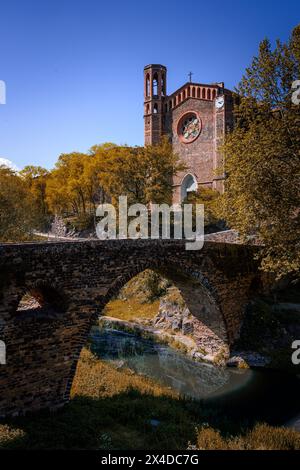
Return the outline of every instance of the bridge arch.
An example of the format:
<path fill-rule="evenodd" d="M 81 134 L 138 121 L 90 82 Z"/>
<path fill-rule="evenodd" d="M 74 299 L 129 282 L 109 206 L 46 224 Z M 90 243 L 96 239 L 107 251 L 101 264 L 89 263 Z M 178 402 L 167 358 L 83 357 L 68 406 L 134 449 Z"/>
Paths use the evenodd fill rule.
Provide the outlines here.
<path fill-rule="evenodd" d="M 191 314 L 203 324 L 208 334 L 213 340 L 219 351 L 225 358 L 229 357 L 230 350 L 226 319 L 223 313 L 221 304 L 216 289 L 208 278 L 199 269 L 181 263 L 180 268 L 174 262 L 174 260 L 166 258 L 165 260 L 155 259 L 143 263 L 138 262 L 122 272 L 114 281 L 104 297 L 97 298 L 98 283 L 96 281 L 94 285 L 96 303 L 95 304 L 95 311 L 89 321 L 81 331 L 80 339 L 70 371 L 65 396 L 66 401 L 69 399 L 70 393 L 76 370 L 77 365 L 82 349 L 86 343 L 92 327 L 96 322 L 108 302 L 117 295 L 120 290 L 132 279 L 139 274 L 147 269 L 155 271 L 172 282 L 179 291 Z"/>
<path fill-rule="evenodd" d="M 13 318 L 18 314 L 16 313 L 23 310 L 22 300 L 27 296 L 32 298 L 38 303 L 40 307 L 50 307 L 51 309 L 61 313 L 66 311 L 68 307 L 68 302 L 67 297 L 62 286 L 58 286 L 53 283 L 54 282 L 41 280 L 27 281 L 21 276 L 16 276 L 9 279 L 0 294 L 0 299 L 4 305 L 7 303 L 7 313 Z"/>
<path fill-rule="evenodd" d="M 173 260 L 165 259 L 163 262 L 156 260 L 137 266 L 119 277 L 108 292 L 105 300 L 105 304 L 109 302 L 124 285 L 137 275 L 147 269 L 155 271 L 172 282 L 177 287 L 193 316 L 204 322 L 213 328 L 222 341 L 229 342 L 229 337 L 227 332 L 226 319 L 223 314 L 221 304 L 218 296 L 217 291 L 209 279 L 196 267 L 192 268 L 182 263 L 179 268 Z M 211 316 L 205 315 L 202 308 L 204 304 L 214 310 Z M 216 325 L 216 320 L 219 322 L 220 328 Z M 203 302 L 200 301 L 203 297 Z"/>
<path fill-rule="evenodd" d="M 62 288 L 54 287 L 54 285 L 41 281 L 23 287 L 21 291 L 23 294 L 18 303 L 18 307 L 17 312 L 22 310 L 22 299 L 27 296 L 35 300 L 39 307 L 46 312 L 47 310 L 50 312 L 60 314 L 67 310 L 67 300 L 65 295 L 62 290 Z"/>

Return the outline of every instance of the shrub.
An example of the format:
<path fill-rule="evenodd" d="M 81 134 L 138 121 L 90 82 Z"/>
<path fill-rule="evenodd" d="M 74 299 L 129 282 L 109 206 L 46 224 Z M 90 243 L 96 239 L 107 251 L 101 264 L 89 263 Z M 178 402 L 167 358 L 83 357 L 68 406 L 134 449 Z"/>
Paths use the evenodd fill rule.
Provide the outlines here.
<path fill-rule="evenodd" d="M 280 427 L 274 427 L 264 423 L 262 424 L 258 424 L 251 430 L 245 434 L 241 434 L 237 436 L 222 436 L 219 430 L 204 426 L 198 429 L 197 430 L 197 441 L 196 448 L 200 450 L 300 450 L 300 432 L 291 429 Z"/>

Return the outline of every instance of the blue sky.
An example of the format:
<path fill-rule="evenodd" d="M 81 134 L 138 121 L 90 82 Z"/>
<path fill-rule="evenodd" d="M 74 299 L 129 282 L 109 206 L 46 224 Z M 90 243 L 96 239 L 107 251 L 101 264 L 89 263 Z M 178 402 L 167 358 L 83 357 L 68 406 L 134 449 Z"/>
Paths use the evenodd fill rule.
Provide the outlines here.
<path fill-rule="evenodd" d="M 0 106 L 0 157 L 8 158 L 20 167 L 31 164 L 52 168 L 60 153 L 88 150 L 94 144 L 108 141 L 120 144 L 143 145 L 143 66 L 150 63 L 160 63 L 168 66 L 168 93 L 172 92 L 186 81 L 188 72 L 193 71 L 193 81 L 206 82 L 224 81 L 228 88 L 234 87 L 257 50 L 260 40 L 267 36 L 272 42 L 277 38 L 286 40 L 294 26 L 300 22 L 298 0 L 256 0 L 216 0 L 212 2 L 197 0 L 191 2 L 172 0 L 116 0 L 112 1 L 92 0 L 3 0 L 0 5 L 0 79 L 7 83 L 7 104 Z"/>

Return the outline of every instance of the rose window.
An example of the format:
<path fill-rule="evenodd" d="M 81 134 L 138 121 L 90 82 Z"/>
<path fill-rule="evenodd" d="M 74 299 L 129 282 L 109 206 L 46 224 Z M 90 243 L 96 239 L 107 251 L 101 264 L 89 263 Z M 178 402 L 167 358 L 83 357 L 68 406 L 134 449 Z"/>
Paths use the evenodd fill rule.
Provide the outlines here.
<path fill-rule="evenodd" d="M 178 133 L 180 138 L 183 142 L 188 143 L 194 141 L 199 135 L 201 131 L 201 123 L 200 119 L 197 115 L 196 113 L 190 113 L 188 114 L 183 116 L 180 120 L 178 128 Z"/>

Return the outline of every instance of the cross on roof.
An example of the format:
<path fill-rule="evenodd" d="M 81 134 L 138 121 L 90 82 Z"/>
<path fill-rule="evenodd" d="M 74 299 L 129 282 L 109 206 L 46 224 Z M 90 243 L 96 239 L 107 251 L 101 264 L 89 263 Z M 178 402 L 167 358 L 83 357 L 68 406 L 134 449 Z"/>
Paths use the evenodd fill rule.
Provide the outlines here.
<path fill-rule="evenodd" d="M 190 71 L 188 75 L 189 77 L 189 81 L 192 82 L 192 77 L 193 73 L 191 72 Z"/>

